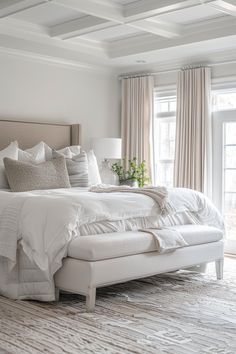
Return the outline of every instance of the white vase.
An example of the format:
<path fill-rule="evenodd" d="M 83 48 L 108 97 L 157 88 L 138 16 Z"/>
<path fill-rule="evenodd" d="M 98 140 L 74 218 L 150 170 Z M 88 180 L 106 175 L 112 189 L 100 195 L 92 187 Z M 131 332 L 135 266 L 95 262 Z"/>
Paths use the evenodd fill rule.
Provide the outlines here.
<path fill-rule="evenodd" d="M 102 168 L 100 172 L 101 178 L 103 184 L 118 185 L 119 185 L 119 178 L 117 174 L 113 171 L 112 171 L 111 167 L 110 162 L 109 160 L 104 160 L 102 163 Z"/>

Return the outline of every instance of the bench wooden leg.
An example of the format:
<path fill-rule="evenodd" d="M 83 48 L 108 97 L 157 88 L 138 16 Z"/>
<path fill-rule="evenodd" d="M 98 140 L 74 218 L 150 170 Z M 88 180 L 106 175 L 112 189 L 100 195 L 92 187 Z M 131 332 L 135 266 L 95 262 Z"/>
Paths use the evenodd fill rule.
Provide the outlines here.
<path fill-rule="evenodd" d="M 60 289 L 56 287 L 55 290 L 55 300 L 58 301 L 59 301 L 60 293 Z"/>
<path fill-rule="evenodd" d="M 90 288 L 89 287 L 89 291 L 87 295 L 86 296 L 86 308 L 87 312 L 93 312 L 95 308 L 96 294 L 96 288 L 94 287 Z"/>
<path fill-rule="evenodd" d="M 216 261 L 215 262 L 216 276 L 218 280 L 224 279 L 223 278 L 223 271 L 224 263 L 224 259 L 220 259 Z"/>

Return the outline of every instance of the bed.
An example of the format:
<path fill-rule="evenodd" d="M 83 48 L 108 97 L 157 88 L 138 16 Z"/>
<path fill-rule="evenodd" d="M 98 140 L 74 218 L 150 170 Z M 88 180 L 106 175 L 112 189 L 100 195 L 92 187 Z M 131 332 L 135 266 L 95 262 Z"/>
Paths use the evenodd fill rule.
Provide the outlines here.
<path fill-rule="evenodd" d="M 8 218 L 12 223 L 4 239 L 4 232 L 0 233 L 0 294 L 15 299 L 32 299 L 44 301 L 59 300 L 60 289 L 86 296 L 86 311 L 93 311 L 95 307 L 96 288 L 157 274 L 201 265 L 210 262 L 215 262 L 217 279 L 221 279 L 223 275 L 224 244 L 223 240 L 224 228 L 222 217 L 208 199 L 195 191 L 174 189 L 169 191 L 169 197 L 175 205 L 177 212 L 172 215 L 160 216 L 158 207 L 152 198 L 134 193 L 97 193 L 93 193 L 87 189 L 72 188 L 68 190 L 38 191 L 18 194 L 0 190 L 0 225 L 4 224 Z M 7 121 L 0 121 L 0 150 L 12 141 L 17 140 L 23 149 L 42 141 L 57 149 L 72 145 L 81 145 L 80 133 L 82 128 L 78 125 L 64 125 Z M 158 253 L 154 236 L 146 228 L 155 225 L 158 213 L 158 224 L 170 232 L 179 233 L 186 243 L 186 247 L 181 247 L 171 252 Z M 16 232 L 19 222 L 21 226 L 21 236 Z"/>

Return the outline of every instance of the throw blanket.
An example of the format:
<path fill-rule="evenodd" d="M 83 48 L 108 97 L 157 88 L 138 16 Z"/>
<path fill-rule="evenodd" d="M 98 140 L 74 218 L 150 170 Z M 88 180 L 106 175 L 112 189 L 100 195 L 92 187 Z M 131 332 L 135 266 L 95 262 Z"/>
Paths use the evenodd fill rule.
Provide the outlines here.
<path fill-rule="evenodd" d="M 162 215 L 164 216 L 175 211 L 174 207 L 173 206 L 168 200 L 167 202 L 168 193 L 167 188 L 166 188 L 162 186 L 156 186 L 158 187 L 150 186 L 141 188 L 137 188 L 126 186 L 118 186 L 106 185 L 100 184 L 102 185 L 92 186 L 90 189 L 91 192 L 102 193 L 112 193 L 116 192 L 131 193 L 142 194 L 150 197 L 156 202 L 160 209 Z"/>
<path fill-rule="evenodd" d="M 168 228 L 160 229 L 153 229 L 149 228 L 151 229 L 140 229 L 139 231 L 147 232 L 151 234 L 154 238 L 156 243 L 157 251 L 160 253 L 167 253 L 173 251 L 178 248 L 184 247 L 188 245 L 186 241 L 184 239 L 179 231 L 172 229 L 166 229 Z"/>

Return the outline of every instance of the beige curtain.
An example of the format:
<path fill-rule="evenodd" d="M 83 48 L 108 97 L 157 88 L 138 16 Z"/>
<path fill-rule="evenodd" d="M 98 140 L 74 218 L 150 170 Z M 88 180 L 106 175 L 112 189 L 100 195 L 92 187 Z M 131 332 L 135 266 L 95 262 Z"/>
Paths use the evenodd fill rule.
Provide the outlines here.
<path fill-rule="evenodd" d="M 151 176 L 151 164 L 152 158 L 151 135 L 153 111 L 153 96 L 154 84 L 152 76 L 141 76 L 143 77 L 126 78 L 122 79 L 122 121 L 121 126 L 122 134 L 122 147 L 123 157 L 129 159 L 136 157 L 139 163 L 145 159 L 150 176 Z"/>
<path fill-rule="evenodd" d="M 206 193 L 211 197 L 211 126 L 210 103 L 211 71 L 209 67 L 201 67 L 182 70 L 179 74 L 178 78 L 177 99 L 176 137 L 175 163 L 174 174 L 174 185 L 177 187 L 184 187 L 194 189 Z"/>

